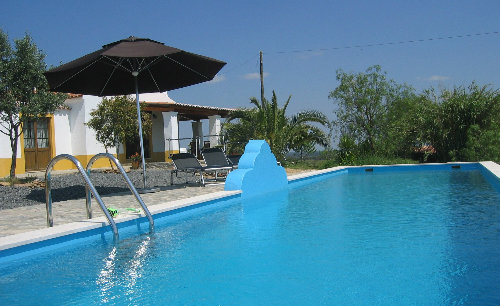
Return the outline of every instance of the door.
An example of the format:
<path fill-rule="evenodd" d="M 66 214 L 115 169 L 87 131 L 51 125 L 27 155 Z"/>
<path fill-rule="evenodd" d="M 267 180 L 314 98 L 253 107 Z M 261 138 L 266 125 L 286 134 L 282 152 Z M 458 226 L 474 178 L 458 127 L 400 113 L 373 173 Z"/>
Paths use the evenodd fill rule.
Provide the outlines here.
<path fill-rule="evenodd" d="M 137 135 L 133 141 L 127 141 L 125 144 L 125 153 L 126 159 L 130 159 L 130 157 L 136 153 L 140 154 L 141 151 L 140 146 L 140 142 L 139 135 Z M 150 128 L 149 131 L 143 130 L 145 135 L 143 136 L 144 154 L 145 159 L 147 159 L 151 158 L 152 146 L 152 131 Z M 151 119 L 152 114 L 148 110 L 147 114 Z M 144 129 L 144 125 L 143 128 Z"/>
<path fill-rule="evenodd" d="M 125 146 L 126 159 L 128 159 L 137 152 L 138 153 L 140 154 L 141 150 L 140 149 L 140 140 L 138 136 L 137 136 L 135 140 L 132 142 L 127 142 Z M 145 158 L 150 158 L 151 156 L 151 135 L 145 135 L 143 138 L 144 152 Z"/>
<path fill-rule="evenodd" d="M 40 170 L 45 169 L 51 159 L 50 152 L 49 125 L 49 118 L 41 118 L 37 120 L 28 120 L 24 125 L 23 133 L 24 135 L 24 144 L 25 164 L 26 170 Z"/>

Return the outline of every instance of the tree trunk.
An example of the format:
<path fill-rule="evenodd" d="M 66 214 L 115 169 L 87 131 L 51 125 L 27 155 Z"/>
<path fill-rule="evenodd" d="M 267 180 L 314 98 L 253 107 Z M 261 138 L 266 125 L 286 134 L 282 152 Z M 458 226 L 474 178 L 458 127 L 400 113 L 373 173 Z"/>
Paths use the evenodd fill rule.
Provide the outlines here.
<path fill-rule="evenodd" d="M 263 53 L 264 52 L 260 51 L 260 74 L 261 92 L 261 103 L 264 103 L 264 83 L 263 66 Z"/>
<path fill-rule="evenodd" d="M 114 171 L 113 163 L 112 163 L 111 159 L 108 159 L 110 166 L 112 171 Z M 105 147 L 105 151 L 108 155 L 109 151 L 108 153 L 108 148 L 106 145 Z"/>
<path fill-rule="evenodd" d="M 116 149 L 116 157 L 119 162 L 119 149 L 120 143 L 119 143 L 115 145 Z"/>
<path fill-rule="evenodd" d="M 11 179 L 15 178 L 15 172 L 17 164 L 17 146 L 19 135 L 18 127 L 17 127 L 13 129 L 15 131 L 11 131 L 10 140 L 12 155 L 11 163 L 10 176 Z M 14 137 L 12 136 L 12 132 L 14 132 Z"/>

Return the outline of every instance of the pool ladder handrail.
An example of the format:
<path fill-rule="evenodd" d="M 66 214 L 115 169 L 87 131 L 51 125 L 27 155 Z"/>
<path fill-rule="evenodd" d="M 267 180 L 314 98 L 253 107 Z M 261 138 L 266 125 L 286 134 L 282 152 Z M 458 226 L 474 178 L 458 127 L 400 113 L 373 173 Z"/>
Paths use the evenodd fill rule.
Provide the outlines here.
<path fill-rule="evenodd" d="M 46 169 L 45 178 L 46 205 L 47 213 L 47 223 L 48 227 L 53 227 L 52 205 L 51 184 L 51 172 L 55 164 L 62 159 L 66 159 L 71 161 L 75 165 L 82 176 L 86 183 L 86 190 L 90 189 L 90 191 L 94 197 L 95 197 L 112 228 L 115 238 L 118 238 L 118 230 L 116 224 L 102 200 L 94 185 L 92 183 L 89 177 L 83 168 L 80 162 L 73 156 L 69 154 L 60 154 L 53 158 L 49 163 Z M 90 219 L 92 218 L 92 214 L 89 206 L 87 204 L 87 218 Z"/>
<path fill-rule="evenodd" d="M 89 161 L 87 165 L 87 175 L 90 177 L 92 167 L 95 161 L 101 158 L 107 158 L 113 162 L 119 170 L 126 182 L 130 190 L 133 194 L 143 209 L 144 212 L 149 221 L 150 232 L 154 232 L 154 223 L 153 218 L 146 205 L 143 201 L 130 179 L 126 173 L 123 167 L 116 157 L 109 153 L 100 153 L 93 156 Z M 86 185 L 86 203 L 87 209 L 90 213 L 90 219 L 92 214 L 91 205 L 91 194 L 88 187 Z"/>

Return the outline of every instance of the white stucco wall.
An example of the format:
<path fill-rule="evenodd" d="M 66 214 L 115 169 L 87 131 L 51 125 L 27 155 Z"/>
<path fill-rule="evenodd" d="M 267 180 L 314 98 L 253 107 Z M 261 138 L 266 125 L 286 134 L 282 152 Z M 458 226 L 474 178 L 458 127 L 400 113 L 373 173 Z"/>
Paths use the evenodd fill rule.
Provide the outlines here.
<path fill-rule="evenodd" d="M 193 140 L 198 140 L 198 148 L 200 151 L 203 147 L 203 140 L 204 142 L 203 135 L 203 125 L 201 121 L 195 121 L 191 122 L 192 126 L 193 136 Z"/>
<path fill-rule="evenodd" d="M 211 136 L 214 135 L 220 135 L 221 129 L 221 121 L 220 123 L 221 116 L 217 115 L 213 115 L 215 116 L 209 116 L 209 132 L 210 138 L 209 136 L 210 142 L 210 146 L 213 147 L 219 145 L 219 137 L 217 136 Z"/>
<path fill-rule="evenodd" d="M 54 112 L 54 121 L 53 119 L 54 127 L 54 135 L 55 153 L 56 155 L 63 154 L 73 154 L 71 143 L 72 136 L 70 130 L 70 124 L 69 120 L 70 110 L 58 110 Z"/>
<path fill-rule="evenodd" d="M 70 109 L 56 110 L 53 117 L 54 137 L 52 145 L 55 145 L 55 154 L 70 154 L 74 156 L 92 156 L 98 153 L 105 152 L 105 147 L 96 140 L 94 131 L 84 124 L 90 120 L 90 112 L 95 109 L 102 100 L 100 97 L 84 95 L 84 96 L 66 100 L 65 103 Z M 9 136 L 0 133 L 0 159 L 10 159 L 12 153 L 10 147 Z M 17 153 L 18 158 L 22 157 L 21 137 L 19 139 Z M 108 153 L 116 154 L 116 148 L 110 148 Z M 159 120 L 162 121 L 161 115 Z"/>
<path fill-rule="evenodd" d="M 164 126 L 163 117 L 161 112 L 154 111 L 153 113 L 152 111 L 152 148 L 153 152 L 164 152 L 165 142 L 165 137 L 163 136 L 164 130 Z"/>
<path fill-rule="evenodd" d="M 0 158 L 9 158 L 9 160 L 12 156 L 12 151 L 11 149 L 9 136 L 6 135 L 2 133 L 0 133 Z M 17 158 L 21 158 L 21 139 L 22 135 L 18 138 L 17 151 Z"/>
<path fill-rule="evenodd" d="M 71 109 L 68 117 L 69 121 L 68 123 L 71 136 L 71 141 L 72 154 L 76 156 L 79 155 L 96 155 L 94 154 L 105 152 L 104 146 L 96 140 L 95 132 L 84 124 L 91 119 L 90 112 L 97 108 L 102 99 L 101 97 L 86 95 L 84 96 L 67 100 L 66 103 Z M 114 148 L 110 148 L 108 153 L 116 154 L 116 149 Z"/>
<path fill-rule="evenodd" d="M 72 152 L 73 155 L 82 155 L 86 154 L 85 142 L 81 140 L 85 139 L 85 130 L 83 127 L 82 129 L 85 118 L 84 109 L 84 98 L 82 97 L 67 100 L 65 103 L 71 108 L 70 113 L 68 117 L 69 121 L 70 134 L 72 135 L 69 140 L 71 144 Z M 56 140 L 57 143 L 62 140 Z M 62 141 L 67 141 L 66 139 Z"/>
<path fill-rule="evenodd" d="M 164 151 L 175 151 L 179 150 L 179 140 L 178 142 L 179 135 L 178 112 L 162 112 L 163 122 L 163 139 L 165 139 L 164 144 Z M 176 139 L 171 141 L 166 141 L 166 139 Z"/>
<path fill-rule="evenodd" d="M 91 129 L 84 124 L 83 126 L 85 130 L 85 142 L 87 155 L 94 155 L 100 153 L 105 152 L 104 146 L 96 140 L 95 131 Z M 85 107 L 84 114 L 84 123 L 88 122 L 91 118 L 90 114 L 93 110 L 97 109 L 98 105 L 102 100 L 102 97 L 84 95 Z M 108 153 L 116 153 L 115 148 L 110 148 Z"/>

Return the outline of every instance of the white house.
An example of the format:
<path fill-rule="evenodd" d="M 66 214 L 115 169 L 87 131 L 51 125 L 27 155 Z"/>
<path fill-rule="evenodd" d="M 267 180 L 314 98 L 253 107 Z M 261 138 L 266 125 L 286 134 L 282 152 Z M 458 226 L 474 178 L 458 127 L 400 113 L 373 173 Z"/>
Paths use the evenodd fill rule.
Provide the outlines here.
<path fill-rule="evenodd" d="M 101 97 L 86 95 L 71 95 L 64 103 L 64 107 L 38 120 L 26 123 L 18 143 L 16 175 L 33 170 L 44 170 L 52 158 L 60 154 L 70 154 L 76 157 L 85 168 L 90 159 L 97 153 L 105 152 L 104 146 L 96 140 L 94 131 L 84 124 L 90 120 L 90 112 L 95 109 L 102 100 Z M 192 121 L 193 136 L 190 142 L 193 150 L 207 145 L 214 146 L 219 145 L 220 119 L 226 117 L 232 109 L 203 106 L 177 103 L 168 97 L 166 92 L 156 94 L 141 94 L 139 99 L 147 104 L 146 110 L 152 112 L 152 129 L 150 135 L 144 140 L 145 154 L 147 161 L 170 161 L 169 155 L 181 151 L 179 137 L 179 121 Z M 0 133 L 0 177 L 8 176 L 10 170 L 11 158 L 12 153 L 8 136 Z M 122 163 L 127 161 L 129 156 L 140 151 L 137 143 L 129 143 L 120 145 L 119 154 L 119 159 Z M 71 161 L 63 160 L 55 165 L 54 170 L 62 170 L 75 168 Z M 209 120 L 209 141 L 203 142 L 203 133 L 201 120 Z M 105 167 L 109 166 L 109 162 L 104 159 L 100 159 L 94 164 L 94 168 Z M 116 149 L 112 148 L 109 152 L 116 155 Z"/>

